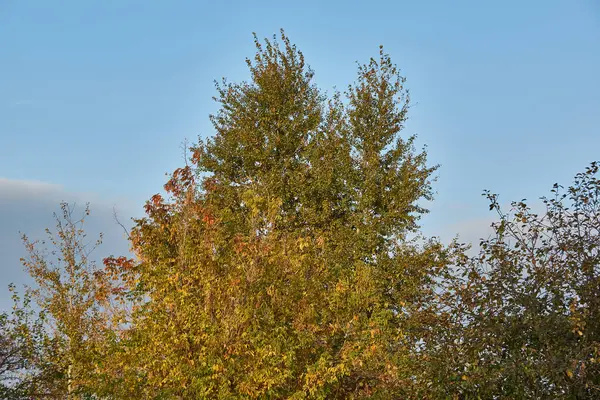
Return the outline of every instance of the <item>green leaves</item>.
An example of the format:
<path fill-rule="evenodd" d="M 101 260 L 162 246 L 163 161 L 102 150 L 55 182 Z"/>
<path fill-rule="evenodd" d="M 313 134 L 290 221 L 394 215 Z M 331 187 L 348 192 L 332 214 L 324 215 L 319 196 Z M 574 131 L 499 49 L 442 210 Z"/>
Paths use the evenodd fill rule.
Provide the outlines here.
<path fill-rule="evenodd" d="M 441 358 L 436 362 L 446 376 L 455 376 L 468 369 L 471 373 L 468 380 L 456 392 L 464 396 L 534 398 L 597 398 L 600 392 L 598 367 L 591 360 L 598 347 L 599 333 L 597 319 L 593 317 L 598 311 L 600 245 L 598 233 L 600 184 L 596 177 L 597 169 L 593 165 L 584 173 L 578 174 L 573 185 L 563 195 L 561 186 L 555 184 L 550 199 L 542 198 L 545 209 L 543 213 L 534 213 L 524 200 L 513 202 L 509 213 L 501 212 L 496 195 L 487 194 L 492 208 L 499 212 L 500 221 L 493 225 L 496 235 L 482 243 L 481 253 L 461 268 L 470 272 L 467 279 L 454 279 L 448 286 L 448 292 L 457 294 L 449 297 L 449 308 L 459 321 L 446 333 L 449 340 L 435 350 Z M 442 386 L 451 385 L 444 378 Z M 471 368 L 477 364 L 475 374 Z"/>
<path fill-rule="evenodd" d="M 211 118 L 216 135 L 193 146 L 185 166 L 174 171 L 164 186 L 167 195 L 156 194 L 145 204 L 146 217 L 137 220 L 129 235 L 134 258 L 109 257 L 99 269 L 91 262 L 82 220 L 64 203 L 55 233 L 48 232 L 59 259 L 49 259 L 36 243 L 24 238 L 29 255 L 23 264 L 39 286 L 13 314 L 0 316 L 0 378 L 25 368 L 24 386 L 1 387 L 12 396 L 43 393 L 52 398 L 171 399 L 298 399 L 597 398 L 600 385 L 599 255 L 600 185 L 595 162 L 564 192 L 558 184 L 552 189 L 553 197 L 542 199 L 546 211 L 535 214 L 524 200 L 512 203 L 512 211 L 504 214 L 495 194 L 484 193 L 499 216 L 494 237 L 482 241 L 480 255 L 468 257 L 468 246 L 454 241 L 449 247 L 418 235 L 418 223 L 433 195 L 431 186 L 437 166 L 429 166 L 426 152 L 415 150 L 415 137 L 403 135 L 410 101 L 404 78 L 381 47 L 378 58 L 358 66 L 357 80 L 344 92 L 326 96 L 317 86 L 301 52 L 282 34 L 262 42 L 255 37 L 256 55 L 247 61 L 251 79 L 241 83 L 220 82 L 216 86 L 219 109 Z M 32 295 L 44 312 L 37 318 L 28 307 Z"/>
<path fill-rule="evenodd" d="M 403 139 L 400 134 L 407 109 L 403 81 L 388 56 L 381 52 L 381 62 L 360 68 L 357 88 L 349 91 L 346 103 L 338 93 L 328 100 L 312 83 L 313 72 L 306 65 L 303 56 L 282 32 L 280 40 L 256 41 L 257 56 L 247 62 L 253 79 L 249 82 L 218 84 L 216 100 L 222 108 L 211 117 L 217 135 L 193 148 L 192 162 L 200 184 L 194 186 L 177 171 L 167 187 L 172 196 L 169 200 L 156 199 L 147 205 L 148 219 L 140 220 L 133 233 L 134 249 L 141 262 L 135 269 L 139 281 L 144 283 L 144 303 L 132 321 L 136 351 L 140 348 L 136 368 L 149 372 L 148 385 L 169 396 L 219 398 L 346 398 L 371 397 L 377 393 L 401 393 L 406 382 L 412 337 L 398 334 L 399 330 L 410 331 L 424 312 L 396 316 L 401 304 L 412 304 L 415 311 L 432 280 L 422 278 L 433 272 L 417 248 L 400 242 L 406 231 L 414 229 L 419 214 L 426 211 L 416 205 L 421 198 L 430 198 L 429 177 L 435 168 L 427 168 L 425 153 L 415 154 L 411 138 Z M 158 358 L 168 367 L 156 368 Z M 401 271 L 409 264 L 413 275 Z"/>

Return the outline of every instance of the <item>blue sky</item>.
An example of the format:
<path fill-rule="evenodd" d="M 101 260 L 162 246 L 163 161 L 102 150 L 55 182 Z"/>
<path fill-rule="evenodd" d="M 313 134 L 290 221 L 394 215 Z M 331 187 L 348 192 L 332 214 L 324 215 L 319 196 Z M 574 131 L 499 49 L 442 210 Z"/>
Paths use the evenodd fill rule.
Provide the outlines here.
<path fill-rule="evenodd" d="M 315 82 L 324 89 L 344 88 L 356 77 L 356 61 L 366 62 L 382 43 L 406 76 L 413 102 L 406 134 L 419 134 L 419 145 L 427 144 L 431 163 L 440 163 L 437 199 L 423 222 L 426 233 L 450 236 L 461 232 L 466 239 L 477 239 L 492 217 L 480 192 L 486 188 L 501 194 L 501 200 L 533 199 L 548 193 L 553 182 L 570 183 L 571 177 L 600 155 L 600 4 L 596 0 L 542 1 L 391 1 L 387 2 L 317 1 L 290 2 L 244 1 L 61 1 L 1 0 L 0 5 L 0 174 L 0 198 L 6 206 L 0 213 L 0 230 L 6 238 L 20 229 L 33 234 L 44 229 L 37 215 L 57 199 L 91 201 L 102 216 L 115 203 L 125 217 L 141 214 L 143 202 L 162 188 L 166 173 L 181 165 L 181 142 L 213 134 L 207 115 L 215 110 L 213 81 L 224 76 L 236 82 L 249 76 L 243 59 L 253 55 L 252 31 L 265 38 L 283 27 L 316 72 Z M 16 250 L 0 247 L 0 274 L 18 280 Z"/>

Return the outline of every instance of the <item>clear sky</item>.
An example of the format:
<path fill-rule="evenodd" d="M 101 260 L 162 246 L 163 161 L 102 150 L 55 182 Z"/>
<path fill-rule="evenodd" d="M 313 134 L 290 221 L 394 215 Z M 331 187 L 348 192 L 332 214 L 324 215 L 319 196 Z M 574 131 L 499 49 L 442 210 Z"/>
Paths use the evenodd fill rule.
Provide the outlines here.
<path fill-rule="evenodd" d="M 569 183 L 573 175 L 600 156 L 600 4 L 597 0 L 483 1 L 256 1 L 111 0 L 95 1 L 0 0 L 0 242 L 0 280 L 18 279 L 17 230 L 35 234 L 48 224 L 40 215 L 50 215 L 58 200 L 92 201 L 99 215 L 110 216 L 109 208 L 116 203 L 125 217 L 141 214 L 143 201 L 162 189 L 166 173 L 181 165 L 181 142 L 213 134 L 207 115 L 215 110 L 213 80 L 225 77 L 236 82 L 249 76 L 243 59 L 253 55 L 252 32 L 269 37 L 283 27 L 316 72 L 316 83 L 324 89 L 344 88 L 356 77 L 356 61 L 367 62 L 382 43 L 406 77 L 413 102 L 406 134 L 419 134 L 419 145 L 427 144 L 431 163 L 440 163 L 437 198 L 423 223 L 426 233 L 450 236 L 458 232 L 468 239 L 477 239 L 492 217 L 480 192 L 486 188 L 501 194 L 501 200 L 533 199 L 548 193 L 553 182 Z"/>

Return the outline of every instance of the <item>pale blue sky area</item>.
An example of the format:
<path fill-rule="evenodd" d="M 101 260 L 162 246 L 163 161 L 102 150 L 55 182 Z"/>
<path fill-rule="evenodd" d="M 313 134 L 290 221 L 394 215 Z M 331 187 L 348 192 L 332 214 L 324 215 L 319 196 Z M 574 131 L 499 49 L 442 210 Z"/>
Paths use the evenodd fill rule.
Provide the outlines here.
<path fill-rule="evenodd" d="M 131 0 L 95 1 L 0 0 L 0 178 L 5 178 L 5 198 L 15 183 L 34 185 L 31 181 L 53 184 L 53 200 L 61 190 L 80 199 L 86 197 L 121 204 L 131 214 L 141 214 L 143 201 L 162 189 L 165 173 L 181 165 L 181 142 L 213 134 L 207 115 L 215 110 L 213 81 L 224 76 L 236 82 L 249 76 L 243 59 L 253 55 L 252 31 L 265 38 L 283 27 L 316 72 L 316 81 L 323 89 L 345 88 L 356 76 L 356 61 L 367 62 L 381 43 L 403 71 L 414 102 L 406 134 L 418 133 L 420 146 L 427 143 L 431 162 L 440 164 L 437 201 L 431 206 L 432 212 L 423 222 L 428 233 L 477 235 L 491 217 L 481 193 L 485 187 L 501 194 L 502 201 L 546 195 L 554 181 L 569 183 L 572 176 L 600 156 L 600 4 L 597 0 L 541 1 L 296 1 L 135 1 Z M 13 216 L 0 221 L 7 233 L 20 228 L 14 215 L 28 216 L 27 211 L 3 210 Z M 26 190 L 19 192 L 30 200 L 38 195 Z M 9 255 L 6 250 L 0 259 L 5 264 Z M 34 221 L 22 224 L 33 229 Z"/>

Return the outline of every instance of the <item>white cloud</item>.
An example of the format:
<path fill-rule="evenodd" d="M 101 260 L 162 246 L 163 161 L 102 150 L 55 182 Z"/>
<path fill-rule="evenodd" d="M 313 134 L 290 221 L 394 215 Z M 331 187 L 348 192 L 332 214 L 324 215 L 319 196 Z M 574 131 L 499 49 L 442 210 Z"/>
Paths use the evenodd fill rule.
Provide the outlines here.
<path fill-rule="evenodd" d="M 31 196 L 39 196 L 52 197 L 59 196 L 64 190 L 62 186 L 54 184 L 37 181 L 13 180 L 4 178 L 0 178 L 0 200 L 11 200 L 27 198 L 31 198 Z"/>

